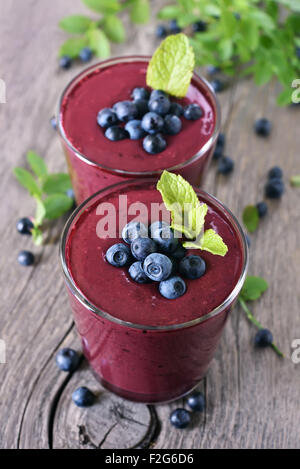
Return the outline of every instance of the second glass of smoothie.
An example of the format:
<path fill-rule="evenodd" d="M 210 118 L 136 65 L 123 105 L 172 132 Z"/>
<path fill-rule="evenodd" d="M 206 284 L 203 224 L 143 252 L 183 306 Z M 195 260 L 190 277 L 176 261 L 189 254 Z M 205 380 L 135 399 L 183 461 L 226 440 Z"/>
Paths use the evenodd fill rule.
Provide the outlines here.
<path fill-rule="evenodd" d="M 131 99 L 132 90 L 137 87 L 146 87 L 146 74 L 150 57 L 132 56 L 111 59 L 92 66 L 74 78 L 64 91 L 59 101 L 58 126 L 77 202 L 80 203 L 96 192 L 110 185 L 132 178 L 159 177 L 164 169 L 180 174 L 193 185 L 197 187 L 201 184 L 212 155 L 220 127 L 220 109 L 214 91 L 204 79 L 194 73 L 186 98 L 175 100 L 183 105 L 197 103 L 203 110 L 203 117 L 196 121 L 188 121 L 182 118 L 183 127 L 180 133 L 174 136 L 167 136 L 167 148 L 159 154 L 151 155 L 144 151 L 140 140 L 124 140 L 117 142 L 111 142 L 105 138 L 103 130 L 97 125 L 97 113 L 104 108 L 110 108 L 117 102 Z"/>

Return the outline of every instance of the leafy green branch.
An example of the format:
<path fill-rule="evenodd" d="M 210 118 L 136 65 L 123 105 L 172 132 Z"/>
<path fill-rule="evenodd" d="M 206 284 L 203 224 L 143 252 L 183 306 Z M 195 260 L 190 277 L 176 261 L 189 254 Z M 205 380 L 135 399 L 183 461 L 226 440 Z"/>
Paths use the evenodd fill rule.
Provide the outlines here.
<path fill-rule="evenodd" d="M 225 74 L 232 75 L 239 73 L 243 75 L 252 75 L 256 85 L 262 85 L 276 77 L 281 83 L 283 88 L 277 99 L 279 105 L 291 104 L 291 82 L 300 75 L 300 39 L 299 35 L 300 27 L 300 0 L 267 0 L 260 2 L 252 0 L 177 0 L 172 4 L 162 8 L 158 15 L 160 19 L 165 20 L 176 19 L 180 28 L 186 28 L 200 20 L 206 23 L 206 31 L 194 34 L 190 39 L 196 55 L 196 61 L 198 65 L 206 65 L 211 64 L 221 68 Z M 283 14 L 279 13 L 283 10 Z"/>
<path fill-rule="evenodd" d="M 239 296 L 238 300 L 249 321 L 253 323 L 259 330 L 264 329 L 260 322 L 256 319 L 250 310 L 248 306 L 247 302 L 256 300 L 260 298 L 262 294 L 268 289 L 268 284 L 264 278 L 253 276 L 247 276 L 246 280 Z M 274 350 L 281 358 L 285 357 L 275 343 L 270 344 Z"/>
<path fill-rule="evenodd" d="M 89 47 L 98 58 L 106 58 L 110 56 L 111 48 L 110 42 L 121 43 L 125 41 L 126 37 L 126 32 L 122 20 L 119 16 L 122 12 L 127 11 L 132 22 L 138 24 L 143 24 L 148 22 L 150 15 L 150 7 L 149 0 L 81 0 L 89 9 L 98 14 L 101 18 L 95 19 L 82 15 L 74 15 L 63 18 L 59 23 L 60 28 L 73 35 L 60 47 L 59 56 L 68 56 L 73 59 L 78 57 L 82 49 Z"/>
<path fill-rule="evenodd" d="M 25 188 L 34 199 L 36 203 L 36 210 L 33 222 L 32 236 L 35 244 L 40 245 L 43 241 L 42 227 L 44 220 L 52 220 L 58 218 L 71 209 L 74 203 L 74 199 L 66 194 L 72 187 L 69 175 L 62 173 L 49 174 L 48 169 L 43 159 L 33 151 L 29 151 L 26 156 L 27 160 L 32 172 L 20 167 L 14 168 L 14 174 L 19 183 Z"/>

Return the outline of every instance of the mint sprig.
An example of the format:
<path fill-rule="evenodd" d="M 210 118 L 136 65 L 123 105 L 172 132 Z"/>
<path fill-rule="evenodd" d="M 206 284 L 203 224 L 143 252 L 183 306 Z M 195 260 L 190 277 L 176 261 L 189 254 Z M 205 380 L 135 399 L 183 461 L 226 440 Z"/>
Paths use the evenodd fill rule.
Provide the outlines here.
<path fill-rule="evenodd" d="M 29 193 L 34 199 L 36 203 L 36 210 L 33 222 L 32 236 L 35 244 L 40 245 L 43 241 L 43 236 L 42 227 L 45 220 L 53 220 L 61 216 L 72 208 L 74 200 L 65 194 L 72 187 L 69 175 L 63 173 L 49 174 L 47 166 L 44 160 L 35 151 L 28 151 L 26 157 L 27 161 L 32 171 L 32 173 L 23 168 L 18 167 L 14 169 L 14 174 L 18 181 Z"/>
<path fill-rule="evenodd" d="M 180 34 L 172 35 L 166 38 L 155 52 L 149 64 L 147 72 L 147 85 L 152 88 L 162 90 L 171 95 L 179 98 L 186 96 L 192 77 L 195 64 L 195 59 L 193 50 L 189 43 L 188 37 L 184 34 Z"/>
<path fill-rule="evenodd" d="M 244 208 L 242 217 L 244 225 L 246 226 L 247 230 L 251 233 L 255 232 L 258 227 L 259 223 L 259 215 L 257 207 L 252 205 L 249 205 Z"/>
<path fill-rule="evenodd" d="M 106 58 L 110 56 L 111 50 L 111 46 L 110 42 L 121 43 L 125 41 L 126 37 L 126 31 L 122 20 L 119 16 L 122 12 L 127 11 L 132 22 L 138 24 L 143 24 L 147 23 L 150 17 L 150 7 L 149 0 L 82 0 L 85 6 L 101 17 L 97 18 L 91 18 L 85 15 L 71 15 L 60 20 L 59 27 L 73 36 L 64 42 L 59 50 L 59 57 L 66 55 L 74 59 L 78 58 L 80 52 L 83 48 L 87 47 L 91 48 L 95 55 L 100 58 Z"/>
<path fill-rule="evenodd" d="M 300 28 L 300 2 L 296 0 L 268 0 L 262 3 L 255 0 L 244 1 L 236 0 L 227 1 L 223 0 L 190 0 L 186 1 L 174 0 L 172 4 L 162 8 L 158 15 L 159 19 L 166 20 L 176 19 L 181 28 L 190 34 L 190 25 L 200 20 L 207 23 L 206 31 L 197 33 L 190 38 L 190 42 L 195 52 L 196 64 L 201 66 L 210 64 L 220 67 L 224 73 L 230 76 L 245 75 L 252 75 L 255 83 L 259 86 L 269 82 L 276 76 L 282 86 L 282 90 L 277 99 L 277 105 L 286 105 L 292 103 L 292 82 L 300 73 L 300 61 L 296 53 L 296 47 L 300 47 L 300 39 L 298 35 Z"/>
<path fill-rule="evenodd" d="M 247 276 L 243 287 L 238 298 L 239 302 L 249 321 L 253 323 L 258 329 L 263 329 L 263 327 L 259 321 L 254 317 L 247 304 L 247 302 L 252 301 L 259 299 L 264 292 L 268 289 L 268 284 L 264 278 L 253 276 Z M 271 346 L 280 357 L 284 358 L 283 354 L 274 342 Z"/>
<path fill-rule="evenodd" d="M 188 239 L 182 243 L 185 248 L 205 250 L 215 255 L 225 256 L 228 250 L 226 245 L 218 234 L 212 229 L 204 230 L 205 219 L 208 209 L 207 205 L 200 202 L 193 188 L 183 177 L 164 170 L 157 184 L 157 190 L 161 193 L 163 201 L 166 207 L 171 213 L 171 217 L 172 221 L 171 225 L 175 232 L 181 233 Z"/>

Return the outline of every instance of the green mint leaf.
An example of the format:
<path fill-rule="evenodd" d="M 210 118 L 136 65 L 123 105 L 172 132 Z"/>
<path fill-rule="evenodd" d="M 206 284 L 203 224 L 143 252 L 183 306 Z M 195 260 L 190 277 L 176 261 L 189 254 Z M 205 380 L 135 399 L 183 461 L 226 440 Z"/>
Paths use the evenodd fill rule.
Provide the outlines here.
<path fill-rule="evenodd" d="M 64 173 L 59 173 L 55 174 L 52 174 L 46 177 L 43 182 L 43 186 L 42 188 L 45 193 L 49 195 L 54 194 L 61 193 L 65 193 L 70 189 L 72 188 L 71 181 L 69 175 Z"/>
<path fill-rule="evenodd" d="M 126 34 L 124 26 L 121 20 L 116 16 L 113 15 L 109 15 L 104 18 L 103 23 L 103 28 L 104 32 L 108 38 L 112 41 L 117 43 L 121 43 L 125 41 Z"/>
<path fill-rule="evenodd" d="M 286 106 L 292 103 L 292 92 L 291 88 L 286 88 L 277 96 L 276 101 L 278 106 Z"/>
<path fill-rule="evenodd" d="M 35 174 L 40 179 L 48 175 L 48 170 L 44 160 L 38 154 L 33 151 L 28 151 L 27 154 L 27 160 L 32 170 Z"/>
<path fill-rule="evenodd" d="M 122 8 L 118 0 L 82 0 L 85 5 L 90 9 L 98 13 L 107 14 L 113 14 L 119 12 Z"/>
<path fill-rule="evenodd" d="M 110 44 L 108 39 L 106 35 L 102 30 L 98 29 L 96 29 L 88 31 L 87 35 L 89 40 L 89 45 L 90 47 L 96 55 L 97 57 L 102 58 L 108 58 L 110 55 Z"/>
<path fill-rule="evenodd" d="M 74 15 L 63 18 L 59 23 L 59 27 L 65 31 L 72 34 L 82 34 L 86 32 L 91 26 L 94 22 L 89 18 L 85 16 L 81 15 Z"/>
<path fill-rule="evenodd" d="M 258 299 L 262 294 L 264 292 L 268 289 L 268 284 L 265 279 L 261 278 L 262 277 L 251 276 L 247 276 L 243 287 L 241 291 L 240 296 L 244 301 L 252 301 Z"/>
<path fill-rule="evenodd" d="M 59 52 L 59 56 L 61 57 L 66 55 L 74 59 L 78 57 L 80 52 L 83 48 L 88 46 L 88 41 L 87 37 L 81 37 L 79 38 L 71 38 L 66 41 L 60 48 Z"/>
<path fill-rule="evenodd" d="M 58 218 L 72 208 L 73 204 L 73 199 L 63 194 L 54 194 L 47 197 L 44 201 L 45 211 L 46 209 L 45 218 L 51 220 Z"/>
<path fill-rule="evenodd" d="M 15 168 L 14 170 L 14 174 L 18 181 L 32 196 L 37 197 L 41 197 L 42 194 L 40 189 L 36 181 L 30 172 L 22 168 Z"/>
<path fill-rule="evenodd" d="M 290 178 L 290 184 L 294 187 L 299 188 L 300 186 L 300 175 L 295 175 Z"/>
<path fill-rule="evenodd" d="M 173 5 L 169 5 L 161 9 L 157 16 L 159 19 L 164 20 L 168 20 L 177 19 L 180 15 L 182 13 L 181 9 L 177 6 Z"/>
<path fill-rule="evenodd" d="M 32 237 L 35 244 L 39 246 L 43 243 L 43 234 L 41 230 L 37 227 L 34 227 L 32 230 Z"/>
<path fill-rule="evenodd" d="M 246 206 L 243 212 L 242 219 L 243 217 L 243 222 L 249 232 L 252 233 L 257 229 L 259 222 L 259 216 L 258 211 L 256 207 L 252 205 L 248 205 L 250 206 Z"/>
<path fill-rule="evenodd" d="M 135 0 L 131 8 L 130 17 L 132 22 L 138 24 L 144 24 L 148 22 L 150 17 L 150 7 L 149 0 Z"/>
<path fill-rule="evenodd" d="M 190 46 L 188 37 L 185 34 L 181 33 L 176 35 L 171 35 L 164 40 L 154 54 L 149 64 L 147 72 L 147 84 L 154 89 L 159 89 L 177 97 L 183 97 L 186 95 L 191 82 L 195 61 L 194 53 L 192 47 Z"/>
<path fill-rule="evenodd" d="M 209 229 L 204 232 L 203 236 L 198 237 L 195 241 L 187 241 L 183 243 L 183 246 L 188 249 L 199 249 L 210 252 L 211 254 L 218 255 L 223 257 L 228 253 L 228 248 L 224 242 L 221 236 L 216 233 L 213 229 Z"/>
<path fill-rule="evenodd" d="M 34 224 L 35 228 L 37 228 L 42 225 L 43 222 L 46 214 L 46 209 L 44 204 L 42 200 L 41 199 L 37 199 L 36 201 L 37 205 L 36 210 Z"/>

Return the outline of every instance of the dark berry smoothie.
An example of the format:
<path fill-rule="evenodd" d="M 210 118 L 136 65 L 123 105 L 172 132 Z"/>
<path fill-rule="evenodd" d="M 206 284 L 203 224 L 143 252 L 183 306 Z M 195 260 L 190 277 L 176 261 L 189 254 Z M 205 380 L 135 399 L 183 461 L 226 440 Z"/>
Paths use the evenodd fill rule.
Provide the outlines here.
<path fill-rule="evenodd" d="M 198 186 L 208 165 L 219 130 L 220 112 L 214 93 L 208 84 L 195 73 L 186 97 L 176 101 L 184 106 L 193 103 L 199 105 L 203 111 L 203 117 L 195 122 L 182 119 L 182 129 L 179 135 L 167 136 L 167 148 L 159 154 L 153 155 L 146 153 L 140 141 L 128 139 L 116 142 L 108 140 L 97 123 L 97 113 L 104 108 L 110 108 L 117 102 L 131 99 L 132 90 L 137 87 L 146 87 L 146 75 L 149 57 L 124 57 L 106 61 L 89 68 L 74 79 L 65 90 L 60 100 L 59 113 L 59 128 L 77 200 L 81 202 L 97 191 L 115 183 L 136 177 L 158 177 L 164 169 L 170 169 L 180 174 L 192 184 Z"/>
<path fill-rule="evenodd" d="M 213 228 L 221 236 L 229 248 L 225 258 L 202 251 L 189 251 L 200 256 L 206 261 L 206 274 L 197 280 L 186 280 L 187 290 L 185 295 L 175 300 L 168 300 L 159 295 L 156 283 L 139 285 L 129 278 L 127 268 L 113 268 L 105 259 L 106 250 L 115 242 L 122 242 L 120 230 L 133 216 L 129 215 L 127 220 L 122 218 L 126 210 L 136 202 L 143 202 L 148 209 L 155 203 L 162 203 L 161 194 L 156 190 L 154 181 L 141 180 L 122 183 L 103 190 L 93 196 L 74 212 L 66 226 L 63 236 L 61 248 L 62 262 L 70 300 L 78 331 L 81 337 L 84 352 L 94 371 L 105 387 L 128 399 L 146 403 L 169 401 L 187 393 L 203 378 L 213 357 L 229 313 L 241 288 L 246 274 L 247 260 L 247 249 L 243 233 L 235 218 L 221 203 L 203 191 L 198 190 L 199 200 L 208 204 L 209 210 L 206 218 L 205 229 Z M 99 238 L 100 226 L 107 213 L 108 203 L 115 207 L 117 217 L 121 215 L 120 229 L 117 224 L 115 238 Z M 150 220 L 141 216 L 141 220 L 146 223 Z"/>

